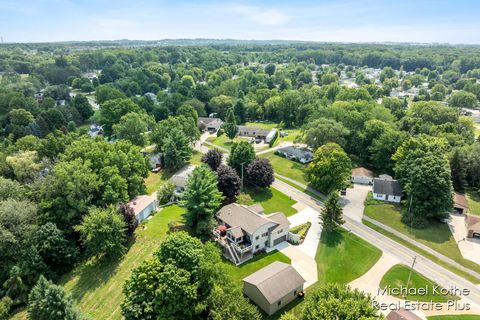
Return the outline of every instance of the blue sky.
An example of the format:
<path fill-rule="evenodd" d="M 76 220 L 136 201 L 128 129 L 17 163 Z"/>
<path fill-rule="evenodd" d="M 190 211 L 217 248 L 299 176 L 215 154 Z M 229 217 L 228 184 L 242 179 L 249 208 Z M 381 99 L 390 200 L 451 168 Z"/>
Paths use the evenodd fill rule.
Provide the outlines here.
<path fill-rule="evenodd" d="M 247 1 L 195 1 L 129 0 L 0 0 L 0 34 L 6 42 L 42 42 L 49 41 L 135 39 L 147 40 L 184 38 L 249 39 L 267 40 L 272 39 L 347 42 L 440 42 L 480 44 L 480 1 L 476 0 L 398 0 L 394 1 L 354 0 L 307 0 L 285 1 L 281 0 Z"/>

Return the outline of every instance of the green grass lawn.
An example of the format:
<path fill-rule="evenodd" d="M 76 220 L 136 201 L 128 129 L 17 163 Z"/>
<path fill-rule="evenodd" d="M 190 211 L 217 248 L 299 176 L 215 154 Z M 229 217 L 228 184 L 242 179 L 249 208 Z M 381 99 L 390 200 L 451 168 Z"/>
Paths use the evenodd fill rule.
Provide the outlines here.
<path fill-rule="evenodd" d="M 262 205 L 265 211 L 265 214 L 268 214 L 276 212 L 282 212 L 288 217 L 298 212 L 291 206 L 297 203 L 288 196 L 281 192 L 271 187 L 265 189 L 259 188 L 249 187 L 245 187 L 243 192 L 237 197 L 237 202 L 244 205 L 250 205 L 258 203 Z"/>
<path fill-rule="evenodd" d="M 294 129 L 292 128 L 288 129 L 284 129 L 283 125 L 273 122 L 248 122 L 244 125 L 249 126 L 251 126 L 258 127 L 258 128 L 270 130 L 275 128 L 279 130 L 283 130 L 287 132 L 288 132 L 288 136 L 282 137 L 278 136 L 273 146 L 277 146 L 280 142 L 285 141 L 295 142 L 297 138 L 301 135 L 300 129 Z"/>
<path fill-rule="evenodd" d="M 318 284 L 337 283 L 346 284 L 358 278 L 364 274 L 380 259 L 382 252 L 377 248 L 356 236 L 342 229 L 333 233 L 322 232 L 319 245 L 317 251 L 316 257 L 318 276 Z"/>
<path fill-rule="evenodd" d="M 307 166 L 301 163 L 292 161 L 287 159 L 280 156 L 275 155 L 273 151 L 263 154 L 259 155 L 259 157 L 269 159 L 275 172 L 282 175 L 306 185 L 308 184 L 305 178 L 305 171 Z"/>
<path fill-rule="evenodd" d="M 220 147 L 224 148 L 228 150 L 231 150 L 231 148 L 234 142 L 247 141 L 246 139 L 237 137 L 232 140 L 228 138 L 225 134 L 224 134 L 219 137 L 213 136 L 215 137 L 210 137 L 206 140 L 209 142 Z"/>
<path fill-rule="evenodd" d="M 202 153 L 196 150 L 194 150 L 190 159 L 187 163 L 193 165 L 198 166 L 202 164 L 201 160 L 202 156 Z"/>
<path fill-rule="evenodd" d="M 468 199 L 469 209 L 469 213 L 470 213 L 474 215 L 480 215 L 480 192 L 470 191 L 466 193 L 467 201 Z"/>
<path fill-rule="evenodd" d="M 443 315 L 441 316 L 432 316 L 426 318 L 429 320 L 478 320 L 480 319 L 480 315 Z"/>
<path fill-rule="evenodd" d="M 258 255 L 252 259 L 238 266 L 236 266 L 229 262 L 225 262 L 225 267 L 227 271 L 235 281 L 241 284 L 243 278 L 249 275 L 270 264 L 275 261 L 278 261 L 290 264 L 291 262 L 290 258 L 289 258 L 282 253 L 276 250 L 267 253 Z"/>
<path fill-rule="evenodd" d="M 382 223 L 402 233 L 444 255 L 450 258 L 466 267 L 480 273 L 480 266 L 472 261 L 463 258 L 455 240 L 447 224 L 439 223 L 441 222 L 432 221 L 428 227 L 421 229 L 410 228 L 401 221 L 401 211 L 402 209 L 400 205 L 382 203 L 380 204 L 366 204 L 364 212 L 365 215 Z"/>
<path fill-rule="evenodd" d="M 108 261 L 101 264 L 89 265 L 81 262 L 74 270 L 63 277 L 60 282 L 64 287 L 72 296 L 75 304 L 86 317 L 93 319 L 122 319 L 121 314 L 120 305 L 123 300 L 123 294 L 122 289 L 124 281 L 130 276 L 132 270 L 157 250 L 162 239 L 167 235 L 169 221 L 184 222 L 184 216 L 185 210 L 175 205 L 166 207 L 156 214 L 146 223 L 139 226 L 136 232 L 136 240 L 130 247 L 127 253 L 119 259 Z M 26 319 L 26 313 L 23 312 L 16 315 L 13 319 Z"/>
<path fill-rule="evenodd" d="M 427 288 L 428 292 L 424 294 L 410 294 L 405 297 L 407 300 L 411 300 L 440 302 L 444 303 L 450 300 L 459 299 L 456 296 L 436 294 L 433 292 L 434 282 L 415 271 L 412 271 L 410 281 L 408 284 L 408 288 Z M 403 265 L 397 264 L 385 273 L 380 282 L 380 288 L 384 288 L 388 286 L 391 288 L 407 287 L 407 282 L 411 269 L 411 268 Z M 398 298 L 405 298 L 401 295 L 394 295 Z"/>

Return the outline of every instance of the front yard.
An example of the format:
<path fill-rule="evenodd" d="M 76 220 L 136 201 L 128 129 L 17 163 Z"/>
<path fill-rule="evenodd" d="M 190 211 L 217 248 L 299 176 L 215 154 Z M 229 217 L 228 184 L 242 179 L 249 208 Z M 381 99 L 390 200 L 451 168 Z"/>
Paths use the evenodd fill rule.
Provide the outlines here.
<path fill-rule="evenodd" d="M 232 140 L 228 138 L 225 134 L 224 134 L 219 137 L 215 136 L 207 137 L 207 141 L 213 144 L 225 149 L 230 150 L 234 142 L 246 141 L 246 139 L 241 138 L 237 137 Z"/>
<path fill-rule="evenodd" d="M 447 224 L 435 221 L 431 221 L 430 225 L 426 228 L 420 229 L 411 228 L 401 221 L 402 213 L 402 207 L 398 205 L 383 203 L 378 204 L 375 203 L 371 204 L 366 204 L 364 211 L 365 215 L 386 225 L 402 233 L 444 255 L 461 264 L 466 267 L 480 273 L 480 266 L 472 261 L 463 258 L 455 240 Z"/>
<path fill-rule="evenodd" d="M 291 206 L 297 203 L 288 196 L 274 188 L 270 187 L 265 189 L 259 188 L 249 187 L 245 187 L 242 193 L 238 196 L 237 201 L 240 204 L 246 205 L 261 204 L 265 210 L 265 214 L 268 214 L 278 212 L 283 212 L 287 217 L 297 213 L 296 209 Z"/>
<path fill-rule="evenodd" d="M 305 178 L 305 172 L 307 165 L 287 159 L 277 155 L 276 156 L 273 151 L 263 154 L 259 155 L 260 158 L 266 158 L 270 161 L 275 172 L 280 175 L 285 176 L 289 178 L 297 181 L 305 185 L 309 184 L 308 183 Z"/>
<path fill-rule="evenodd" d="M 408 284 L 408 288 L 428 288 L 428 293 L 424 294 L 407 295 L 406 297 L 399 295 L 395 295 L 395 297 L 402 299 L 402 298 L 415 301 L 415 300 L 427 302 L 431 301 L 444 303 L 449 301 L 458 299 L 458 297 L 449 295 L 441 295 L 433 293 L 434 282 L 415 271 L 412 271 L 410 281 Z M 380 288 L 382 289 L 388 286 L 391 288 L 396 288 L 407 287 L 407 282 L 411 268 L 398 264 L 400 265 L 395 265 L 383 275 L 380 284 Z"/>
<path fill-rule="evenodd" d="M 470 214 L 476 215 L 480 215 L 480 192 L 470 191 L 465 193 L 468 201 L 469 206 L 469 210 Z"/>

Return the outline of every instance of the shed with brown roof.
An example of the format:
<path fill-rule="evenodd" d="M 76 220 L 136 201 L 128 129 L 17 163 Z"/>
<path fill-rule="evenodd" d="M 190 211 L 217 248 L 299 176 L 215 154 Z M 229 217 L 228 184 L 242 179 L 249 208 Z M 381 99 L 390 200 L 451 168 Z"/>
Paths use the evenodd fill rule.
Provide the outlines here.
<path fill-rule="evenodd" d="M 466 215 L 465 222 L 465 223 L 467 230 L 467 237 L 470 238 L 480 238 L 480 216 L 468 215 Z"/>
<path fill-rule="evenodd" d="M 363 167 L 358 167 L 351 170 L 351 180 L 353 183 L 364 184 L 372 184 L 373 182 L 373 176 L 374 178 L 373 172 Z"/>
<path fill-rule="evenodd" d="M 454 192 L 454 208 L 455 212 L 459 214 L 463 214 L 467 213 L 469 208 L 468 201 L 464 194 L 462 193 Z"/>
<path fill-rule="evenodd" d="M 305 280 L 298 272 L 295 268 L 288 264 L 276 261 L 263 268 L 243 279 L 244 289 L 244 293 L 263 310 L 269 315 L 274 313 L 298 297 L 303 290 Z"/>

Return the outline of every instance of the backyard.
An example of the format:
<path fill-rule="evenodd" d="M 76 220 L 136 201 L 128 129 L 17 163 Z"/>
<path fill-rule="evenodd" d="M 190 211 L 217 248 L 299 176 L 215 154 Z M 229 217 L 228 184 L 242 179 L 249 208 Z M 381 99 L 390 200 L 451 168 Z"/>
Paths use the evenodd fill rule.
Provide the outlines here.
<path fill-rule="evenodd" d="M 248 126 L 252 126 L 264 129 L 273 129 L 282 130 L 288 133 L 288 136 L 280 137 L 279 135 L 274 144 L 276 147 L 279 143 L 284 141 L 295 142 L 300 135 L 301 133 L 299 129 L 283 129 L 283 125 L 273 122 L 248 122 L 244 125 Z"/>
<path fill-rule="evenodd" d="M 280 175 L 284 176 L 297 181 L 305 185 L 309 184 L 308 183 L 305 178 L 306 165 L 301 163 L 290 160 L 274 154 L 274 151 L 259 155 L 259 157 L 263 158 L 267 158 L 270 162 L 275 172 Z"/>
<path fill-rule="evenodd" d="M 444 255 L 452 259 L 466 267 L 478 272 L 480 272 L 480 266 L 469 260 L 464 259 L 461 254 L 456 242 L 447 224 L 438 222 L 432 220 L 427 228 L 419 229 L 411 228 L 401 221 L 402 213 L 402 208 L 398 205 L 382 203 L 370 203 L 365 205 L 364 213 L 365 215 L 402 233 Z"/>
<path fill-rule="evenodd" d="M 452 300 L 459 299 L 455 296 L 434 294 L 433 289 L 435 283 L 429 279 L 420 274 L 415 271 L 412 271 L 409 283 L 407 284 L 411 268 L 399 264 L 394 266 L 385 273 L 380 282 L 380 288 L 382 289 L 386 287 L 395 288 L 407 287 L 408 288 L 427 288 L 428 292 L 424 294 L 416 293 L 418 294 L 409 294 L 404 297 L 400 295 L 394 295 L 398 298 L 404 298 L 408 300 L 415 300 L 428 302 L 430 301 L 443 303 Z"/>
<path fill-rule="evenodd" d="M 263 189 L 264 188 L 245 187 L 243 191 L 237 198 L 237 202 L 241 204 L 246 205 L 261 204 L 265 210 L 265 214 L 268 214 L 278 212 L 283 212 L 287 217 L 297 213 L 296 209 L 292 207 L 296 202 L 286 195 L 278 190 L 271 187 Z"/>

